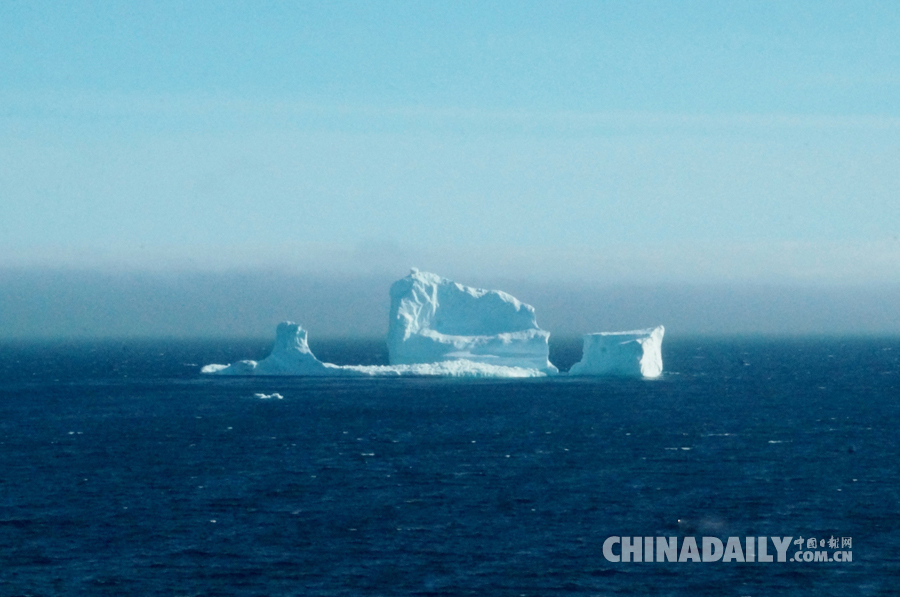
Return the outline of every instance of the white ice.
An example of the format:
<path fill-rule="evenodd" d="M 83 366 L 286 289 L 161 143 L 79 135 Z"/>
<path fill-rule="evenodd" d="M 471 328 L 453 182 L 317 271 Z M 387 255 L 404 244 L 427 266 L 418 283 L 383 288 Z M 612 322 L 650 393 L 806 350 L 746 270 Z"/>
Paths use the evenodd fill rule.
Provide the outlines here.
<path fill-rule="evenodd" d="M 537 326 L 534 308 L 501 291 L 478 289 L 462 285 L 433 274 L 413 269 L 409 275 L 393 284 L 390 290 L 391 306 L 387 341 L 390 363 L 396 365 L 425 364 L 459 359 L 491 365 L 541 370 L 545 373 L 556 373 L 558 369 L 549 362 L 548 332 Z"/>
<path fill-rule="evenodd" d="M 664 326 L 658 326 L 654 328 L 622 332 L 609 332 L 584 335 L 583 355 L 581 361 L 572 366 L 568 375 L 615 376 L 638 376 L 653 378 L 660 376 L 663 368 L 661 352 L 661 348 L 664 332 Z"/>
<path fill-rule="evenodd" d="M 392 285 L 390 318 L 387 342 L 390 362 L 387 366 L 337 365 L 320 361 L 309 349 L 306 330 L 296 323 L 284 322 L 277 326 L 275 344 L 270 355 L 261 361 L 244 360 L 228 365 L 207 365 L 200 371 L 205 374 L 248 376 L 304 376 L 379 377 L 414 376 L 519 378 L 558 375 L 558 369 L 549 362 L 548 332 L 538 328 L 533 308 L 504 292 L 471 288 L 414 268 L 410 274 Z M 658 377 L 662 371 L 661 346 L 664 328 L 660 326 L 652 329 L 584 335 L 584 357 L 571 368 L 570 375 L 591 376 L 608 375 Z"/>

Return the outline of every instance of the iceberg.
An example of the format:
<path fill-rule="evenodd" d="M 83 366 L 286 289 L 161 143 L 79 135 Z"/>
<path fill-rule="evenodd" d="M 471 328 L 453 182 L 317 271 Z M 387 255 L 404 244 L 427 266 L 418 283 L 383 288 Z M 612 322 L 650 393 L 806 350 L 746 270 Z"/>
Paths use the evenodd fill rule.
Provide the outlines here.
<path fill-rule="evenodd" d="M 307 331 L 294 322 L 282 322 L 277 326 L 275 344 L 270 355 L 261 361 L 244 360 L 228 365 L 208 365 L 201 368 L 201 373 L 227 375 L 256 375 L 271 376 L 284 375 L 307 376 L 333 375 L 338 366 L 321 362 L 312 353 L 307 344 Z"/>
<path fill-rule="evenodd" d="M 665 328 L 661 325 L 654 328 L 621 332 L 611 332 L 587 334 L 583 336 L 583 355 L 581 361 L 573 365 L 569 371 L 569 375 L 614 376 L 638 376 L 653 378 L 660 376 L 663 368 L 661 352 L 661 347 Z"/>
<path fill-rule="evenodd" d="M 275 344 L 270 354 L 260 361 L 244 360 L 227 365 L 211 364 L 200 369 L 202 374 L 244 376 L 378 377 L 413 376 L 521 378 L 559 375 L 558 369 L 549 361 L 549 333 L 537 325 L 534 308 L 501 291 L 471 288 L 433 274 L 413 269 L 409 275 L 393 284 L 390 289 L 391 305 L 387 343 L 390 365 L 337 365 L 320 361 L 309 349 L 306 330 L 296 323 L 288 321 L 277 325 Z M 603 376 L 607 375 L 657 377 L 662 373 L 661 344 L 665 328 L 659 327 L 625 332 L 610 332 L 584 335 L 583 358 L 568 371 L 572 376 Z"/>
<path fill-rule="evenodd" d="M 423 364 L 462 359 L 476 363 L 538 370 L 551 374 L 559 372 L 549 361 L 548 332 L 541 329 L 536 322 L 534 308 L 501 291 L 472 288 L 414 268 L 408 276 L 394 283 L 390 288 L 391 304 L 387 341 L 390 363 L 394 365 Z"/>

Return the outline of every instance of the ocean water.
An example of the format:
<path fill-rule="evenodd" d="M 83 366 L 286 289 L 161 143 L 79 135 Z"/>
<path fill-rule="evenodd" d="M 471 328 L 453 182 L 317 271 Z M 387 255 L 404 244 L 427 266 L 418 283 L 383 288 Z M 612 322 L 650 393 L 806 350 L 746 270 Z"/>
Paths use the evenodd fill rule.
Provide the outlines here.
<path fill-rule="evenodd" d="M 0 595 L 501 595 L 756 595 L 897 595 L 900 588 L 900 339 L 670 338 L 664 344 L 665 375 L 659 380 L 565 379 L 540 380 L 221 378 L 199 376 L 200 365 L 266 355 L 266 341 L 11 343 L 0 344 Z M 735 536 L 852 537 L 852 562 L 698 563 L 608 562 L 601 545 L 609 536 Z M 373 341 L 331 341 L 312 345 L 318 356 L 333 363 L 385 363 L 384 345 Z M 580 357 L 578 342 L 553 342 L 551 358 L 564 369 Z M 284 399 L 259 399 L 253 395 L 276 393 Z"/>

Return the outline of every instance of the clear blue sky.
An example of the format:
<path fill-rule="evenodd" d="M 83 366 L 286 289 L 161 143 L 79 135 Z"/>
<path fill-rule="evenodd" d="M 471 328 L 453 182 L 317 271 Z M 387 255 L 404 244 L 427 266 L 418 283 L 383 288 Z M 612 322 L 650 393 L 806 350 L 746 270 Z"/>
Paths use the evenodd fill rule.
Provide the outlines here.
<path fill-rule="evenodd" d="M 0 265 L 186 269 L 280 267 L 324 273 L 397 272 L 412 264 L 452 276 L 558 278 L 586 281 L 798 281 L 832 283 L 900 282 L 900 2 L 176 2 L 6 2 L 0 8 Z"/>

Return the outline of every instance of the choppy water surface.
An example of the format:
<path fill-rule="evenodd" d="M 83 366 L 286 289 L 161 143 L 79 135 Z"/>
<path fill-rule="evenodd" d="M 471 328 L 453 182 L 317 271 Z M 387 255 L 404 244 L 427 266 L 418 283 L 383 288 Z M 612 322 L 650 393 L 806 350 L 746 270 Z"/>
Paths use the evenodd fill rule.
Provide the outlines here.
<path fill-rule="evenodd" d="M 900 342 L 896 339 L 669 339 L 663 344 L 666 373 L 661 380 L 224 379 L 199 377 L 199 365 L 265 356 L 266 342 L 5 344 L 0 353 L 0 595 L 806 595 L 811 594 L 894 595 L 900 563 L 900 435 Z M 602 555 L 602 542 L 609 536 L 733 536 L 852 537 L 852 563 L 608 563 Z M 384 348 L 376 342 L 324 342 L 312 349 L 332 363 L 383 363 Z M 554 344 L 552 359 L 565 368 L 578 358 L 578 344 Z M 283 400 L 253 397 L 278 392 Z"/>

